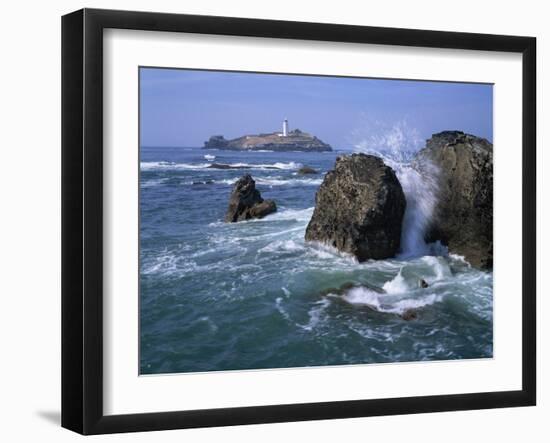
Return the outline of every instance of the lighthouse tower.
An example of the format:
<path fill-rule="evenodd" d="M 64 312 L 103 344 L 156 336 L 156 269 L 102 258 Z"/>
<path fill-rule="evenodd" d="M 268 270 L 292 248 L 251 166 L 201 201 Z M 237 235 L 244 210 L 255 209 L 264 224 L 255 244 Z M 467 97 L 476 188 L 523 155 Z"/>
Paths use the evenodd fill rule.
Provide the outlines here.
<path fill-rule="evenodd" d="M 285 118 L 283 121 L 283 127 L 282 136 L 286 137 L 288 134 L 288 120 Z"/>

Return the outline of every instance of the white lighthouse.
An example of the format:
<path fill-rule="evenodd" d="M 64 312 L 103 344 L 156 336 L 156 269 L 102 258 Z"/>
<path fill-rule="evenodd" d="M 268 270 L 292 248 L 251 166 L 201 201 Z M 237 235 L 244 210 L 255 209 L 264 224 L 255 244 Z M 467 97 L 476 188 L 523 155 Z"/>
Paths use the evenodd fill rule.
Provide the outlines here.
<path fill-rule="evenodd" d="M 283 121 L 283 127 L 282 136 L 285 137 L 288 135 L 288 120 L 285 118 Z"/>

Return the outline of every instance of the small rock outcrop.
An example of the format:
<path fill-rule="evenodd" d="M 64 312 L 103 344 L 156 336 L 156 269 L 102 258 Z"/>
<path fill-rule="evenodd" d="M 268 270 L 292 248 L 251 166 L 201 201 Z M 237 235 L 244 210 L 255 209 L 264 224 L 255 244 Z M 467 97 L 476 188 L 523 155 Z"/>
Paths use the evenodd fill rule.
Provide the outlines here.
<path fill-rule="evenodd" d="M 438 201 L 431 225 L 424 236 L 427 242 L 439 241 L 448 246 L 450 252 L 463 256 L 473 266 L 486 269 L 492 268 L 493 258 L 493 146 L 488 140 L 458 131 L 446 131 L 433 135 L 427 142 L 426 147 L 419 152 L 413 162 L 413 166 L 423 173 L 436 174 L 438 186 Z"/>
<path fill-rule="evenodd" d="M 250 166 L 238 165 L 238 166 L 227 164 L 219 163 L 215 163 L 215 162 L 208 165 L 207 168 L 212 169 L 220 169 L 224 170 L 233 169 L 250 169 Z"/>
<path fill-rule="evenodd" d="M 412 309 L 407 309 L 400 315 L 403 320 L 408 321 L 414 320 L 418 318 L 418 315 L 416 310 Z"/>
<path fill-rule="evenodd" d="M 336 248 L 341 251 L 351 253 L 360 261 L 393 257 L 399 251 L 402 224 L 406 203 L 402 188 L 393 170 L 378 157 L 364 154 L 337 157 L 334 170 L 328 172 L 316 195 L 316 204 L 314 212 L 306 230 L 305 239 L 311 241 L 320 241 Z"/>
<path fill-rule="evenodd" d="M 227 147 L 229 143 L 229 141 L 222 135 L 214 135 L 209 138 L 209 140 L 204 143 L 204 149 L 223 149 Z"/>
<path fill-rule="evenodd" d="M 297 173 L 300 174 L 304 175 L 309 174 L 317 174 L 318 172 L 318 171 L 310 167 L 306 166 L 303 166 L 298 169 Z"/>
<path fill-rule="evenodd" d="M 225 218 L 225 222 L 235 222 L 247 220 L 254 218 L 262 218 L 271 213 L 276 212 L 276 203 L 272 200 L 264 200 L 261 196 L 260 192 L 255 188 L 255 182 L 250 174 L 246 174 L 235 183 L 230 197 L 228 209 Z"/>

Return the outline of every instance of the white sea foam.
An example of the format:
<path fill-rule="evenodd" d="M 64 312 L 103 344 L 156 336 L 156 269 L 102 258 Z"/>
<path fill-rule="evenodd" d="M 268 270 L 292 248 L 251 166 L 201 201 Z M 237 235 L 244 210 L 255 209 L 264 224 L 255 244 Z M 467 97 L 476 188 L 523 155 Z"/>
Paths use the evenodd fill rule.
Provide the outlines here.
<path fill-rule="evenodd" d="M 143 171 L 166 170 L 198 170 L 208 168 L 209 164 L 207 163 L 198 164 L 180 163 L 171 162 L 163 161 L 157 161 L 153 162 L 140 162 L 140 169 Z"/>
<path fill-rule="evenodd" d="M 407 283 L 402 275 L 402 267 L 398 274 L 391 280 L 384 283 L 383 288 L 388 294 L 402 294 L 406 293 L 410 291 L 410 289 Z"/>
<path fill-rule="evenodd" d="M 258 219 L 258 221 L 267 220 L 291 220 L 299 222 L 307 222 L 310 220 L 313 213 L 314 207 L 309 207 L 311 208 L 299 209 L 281 208 L 276 212 L 267 216 L 262 219 Z"/>
<path fill-rule="evenodd" d="M 156 161 L 152 162 L 140 162 L 140 168 L 142 171 L 163 170 L 197 170 L 208 169 L 212 171 L 226 171 L 226 169 L 211 168 L 212 163 L 180 163 L 165 161 Z M 303 164 L 291 161 L 289 162 L 276 162 L 272 164 L 233 163 L 228 164 L 229 167 L 234 168 L 265 170 L 279 169 L 282 170 L 292 170 L 301 168 Z"/>
<path fill-rule="evenodd" d="M 466 257 L 456 254 L 449 254 L 449 258 L 454 261 L 459 263 L 469 268 L 471 268 L 471 266 L 469 262 L 464 258 Z"/>
<path fill-rule="evenodd" d="M 357 265 L 359 263 L 356 258 L 352 254 L 340 251 L 334 247 L 326 243 L 317 241 L 308 241 L 307 244 L 309 246 L 308 251 L 311 255 L 317 258 L 324 259 L 343 261 L 349 264 Z"/>
<path fill-rule="evenodd" d="M 431 294 L 414 297 L 396 299 L 394 296 L 377 292 L 368 288 L 360 286 L 349 290 L 342 298 L 347 302 L 351 304 L 367 306 L 377 311 L 382 312 L 398 314 L 402 314 L 409 309 L 418 309 L 441 301 L 443 297 L 437 294 Z"/>
<path fill-rule="evenodd" d="M 322 183 L 322 179 L 311 179 L 305 178 L 301 179 L 293 178 L 287 178 L 280 176 L 268 176 L 266 177 L 254 177 L 256 184 L 262 186 L 317 186 Z M 213 180 L 213 183 L 217 184 L 228 185 L 233 185 L 239 178 L 232 178 L 230 179 Z M 192 180 L 184 183 L 185 184 L 189 185 L 193 184 Z"/>
<path fill-rule="evenodd" d="M 168 180 L 167 178 L 163 178 L 161 179 L 153 179 L 142 181 L 140 183 L 140 187 L 143 188 L 155 187 L 160 185 L 164 183 Z"/>
<path fill-rule="evenodd" d="M 281 297 L 277 297 L 275 301 L 275 304 L 276 308 L 283 318 L 288 321 L 291 321 L 290 316 L 286 310 L 283 306 L 283 298 Z"/>
<path fill-rule="evenodd" d="M 440 257 L 430 256 L 425 256 L 421 258 L 423 262 L 430 266 L 435 274 L 435 278 L 431 278 L 427 277 L 428 281 L 440 281 L 444 279 L 452 276 L 451 270 L 447 262 L 444 258 Z"/>
<path fill-rule="evenodd" d="M 271 186 L 293 186 L 297 185 L 316 186 L 320 185 L 322 183 L 322 179 L 286 179 L 282 177 L 264 177 L 266 178 L 261 177 L 255 178 L 256 184 L 260 185 Z"/>
<path fill-rule="evenodd" d="M 205 157 L 204 158 L 209 161 L 213 161 L 216 157 L 215 155 L 207 154 L 203 156 Z"/>
<path fill-rule="evenodd" d="M 142 263 L 141 274 L 152 274 L 159 273 L 170 274 L 176 270 L 178 265 L 178 257 L 172 252 L 165 249 L 156 256 L 154 260 L 150 260 L 147 262 Z"/>
<path fill-rule="evenodd" d="M 323 314 L 326 309 L 331 303 L 330 299 L 325 298 L 315 303 L 315 306 L 311 308 L 308 312 L 309 320 L 307 324 L 297 324 L 297 326 L 307 331 L 312 331 L 322 320 Z"/>
<path fill-rule="evenodd" d="M 272 252 L 294 252 L 299 251 L 304 249 L 303 245 L 298 243 L 293 240 L 279 240 L 273 242 L 262 248 L 257 251 L 261 253 Z"/>

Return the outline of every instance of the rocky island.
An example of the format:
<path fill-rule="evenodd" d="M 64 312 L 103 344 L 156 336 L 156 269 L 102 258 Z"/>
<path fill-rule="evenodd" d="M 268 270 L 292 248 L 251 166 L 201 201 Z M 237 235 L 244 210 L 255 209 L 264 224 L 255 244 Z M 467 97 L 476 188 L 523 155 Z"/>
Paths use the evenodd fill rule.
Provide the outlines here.
<path fill-rule="evenodd" d="M 288 119 L 283 120 L 283 128 L 282 132 L 265 133 L 254 135 L 246 135 L 233 139 L 228 140 L 222 135 L 211 136 L 209 140 L 204 143 L 203 149 L 214 149 L 244 151 L 259 151 L 263 150 L 270 151 L 291 151 L 314 152 L 332 151 L 331 146 L 312 135 L 297 129 L 290 131 L 288 129 Z"/>

